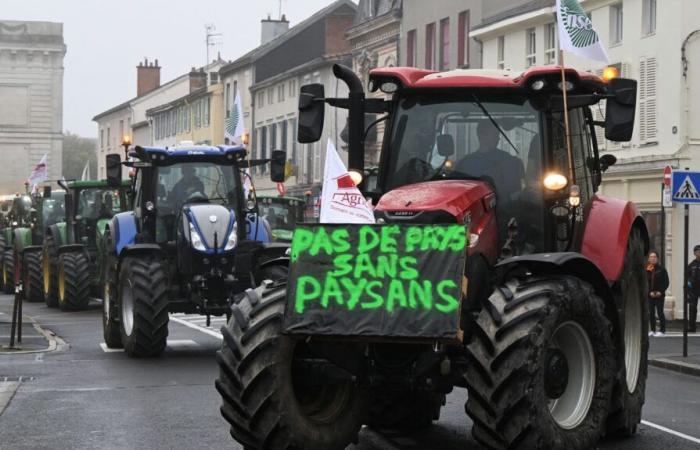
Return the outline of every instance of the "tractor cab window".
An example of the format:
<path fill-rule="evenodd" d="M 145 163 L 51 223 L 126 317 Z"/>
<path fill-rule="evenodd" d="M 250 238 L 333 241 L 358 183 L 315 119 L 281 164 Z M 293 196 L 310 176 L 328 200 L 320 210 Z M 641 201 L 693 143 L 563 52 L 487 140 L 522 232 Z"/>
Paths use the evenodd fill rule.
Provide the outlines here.
<path fill-rule="evenodd" d="M 42 207 L 42 222 L 44 225 L 46 227 L 65 220 L 65 204 L 64 200 L 60 199 L 49 198 L 49 199 L 44 200 Z"/>
<path fill-rule="evenodd" d="M 574 171 L 576 178 L 576 183 L 579 187 L 581 192 L 581 201 L 584 205 L 594 194 L 592 170 L 594 166 L 594 158 L 589 130 L 582 110 L 578 108 L 570 110 L 569 117 L 571 142 L 574 161 Z M 569 175 L 565 133 L 565 124 L 563 113 L 558 112 L 552 114 L 552 165 L 561 173 Z"/>
<path fill-rule="evenodd" d="M 101 219 L 108 219 L 112 217 L 117 213 L 121 211 L 121 199 L 118 190 L 106 189 L 85 189 L 80 192 L 77 208 L 77 214 L 86 219 L 98 220 Z"/>

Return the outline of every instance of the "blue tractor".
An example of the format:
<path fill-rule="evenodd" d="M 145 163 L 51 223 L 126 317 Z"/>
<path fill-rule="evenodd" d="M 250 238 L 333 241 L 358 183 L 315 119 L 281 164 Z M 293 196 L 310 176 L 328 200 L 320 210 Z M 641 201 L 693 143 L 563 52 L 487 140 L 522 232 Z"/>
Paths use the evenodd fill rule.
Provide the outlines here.
<path fill-rule="evenodd" d="M 103 321 L 105 343 L 112 348 L 123 347 L 130 357 L 147 357 L 164 352 L 168 330 L 169 313 L 176 312 L 229 316 L 236 295 L 259 285 L 266 279 L 276 280 L 286 277 L 288 262 L 288 244 L 272 243 L 269 225 L 258 215 L 256 201 L 245 201 L 243 176 L 245 167 L 270 165 L 271 180 L 277 182 L 284 180 L 285 152 L 276 150 L 269 160 L 248 160 L 245 148 L 240 146 L 196 146 L 161 148 L 136 146 L 128 153 L 129 161 L 122 163 L 119 155 L 107 155 L 108 184 L 119 187 L 123 165 L 132 170 L 133 210 L 115 215 L 105 235 L 107 258 L 104 288 Z"/>

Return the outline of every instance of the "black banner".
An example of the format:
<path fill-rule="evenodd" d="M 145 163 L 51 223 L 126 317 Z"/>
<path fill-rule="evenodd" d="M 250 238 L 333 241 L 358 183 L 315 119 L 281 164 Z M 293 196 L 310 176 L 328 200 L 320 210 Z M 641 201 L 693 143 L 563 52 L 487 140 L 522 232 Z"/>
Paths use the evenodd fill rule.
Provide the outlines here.
<path fill-rule="evenodd" d="M 397 224 L 375 225 L 339 225 L 317 224 L 299 226 L 294 230 L 284 327 L 287 333 L 305 335 L 405 338 L 452 340 L 459 338 L 460 308 L 468 232 L 464 225 L 415 225 Z"/>

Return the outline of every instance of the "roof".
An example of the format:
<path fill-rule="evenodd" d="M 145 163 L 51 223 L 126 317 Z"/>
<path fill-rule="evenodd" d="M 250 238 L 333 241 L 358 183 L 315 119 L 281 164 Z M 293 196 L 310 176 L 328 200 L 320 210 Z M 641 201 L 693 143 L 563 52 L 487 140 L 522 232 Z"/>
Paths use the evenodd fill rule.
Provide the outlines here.
<path fill-rule="evenodd" d="M 194 145 L 190 146 L 162 147 L 148 147 L 136 146 L 133 150 L 129 152 L 129 156 L 145 161 L 162 165 L 167 165 L 179 162 L 211 162 L 220 163 L 233 162 L 246 154 L 246 150 L 244 146 L 217 146 Z"/>
<path fill-rule="evenodd" d="M 219 71 L 222 76 L 254 61 L 280 45 L 287 40 L 305 30 L 334 10 L 342 6 L 348 6 L 355 10 L 357 9 L 357 5 L 350 0 L 337 0 L 323 8 L 288 30 L 274 39 L 266 43 L 259 46 L 228 64 L 224 65 Z"/>
<path fill-rule="evenodd" d="M 68 183 L 68 187 L 72 189 L 97 188 L 107 188 L 108 184 L 107 180 L 88 180 L 86 181 L 72 181 Z M 122 180 L 122 187 L 129 187 L 131 184 L 131 180 Z"/>
<path fill-rule="evenodd" d="M 403 88 L 415 89 L 428 88 L 521 88 L 526 87 L 529 79 L 539 76 L 544 77 L 560 74 L 561 69 L 557 66 L 536 66 L 521 72 L 502 70 L 461 69 L 445 72 L 438 72 L 405 67 L 373 69 L 369 77 L 374 80 L 380 80 L 390 78 L 396 79 L 401 83 Z M 566 68 L 567 77 L 587 81 L 601 86 L 605 83 L 601 78 L 594 74 L 577 70 L 572 68 Z"/>
<path fill-rule="evenodd" d="M 488 17 L 484 17 L 480 23 L 471 28 L 474 30 L 478 30 L 498 22 L 512 18 L 524 14 L 544 8 L 551 7 L 555 4 L 555 0 L 532 0 Z"/>

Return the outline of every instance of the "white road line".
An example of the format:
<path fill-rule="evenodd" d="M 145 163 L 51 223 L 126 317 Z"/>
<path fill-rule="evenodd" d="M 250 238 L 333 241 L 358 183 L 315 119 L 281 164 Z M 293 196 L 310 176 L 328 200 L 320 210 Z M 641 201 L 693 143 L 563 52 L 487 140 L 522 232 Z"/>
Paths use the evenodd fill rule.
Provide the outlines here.
<path fill-rule="evenodd" d="M 673 435 L 692 442 L 695 443 L 700 444 L 700 439 L 685 434 L 665 427 L 648 421 L 642 420 L 641 423 L 645 425 L 659 430 Z"/>
<path fill-rule="evenodd" d="M 104 353 L 108 353 L 123 352 L 123 349 L 117 348 L 108 348 L 105 342 L 99 344 Z"/>
<path fill-rule="evenodd" d="M 181 318 L 171 316 L 170 319 L 171 320 L 193 329 L 197 330 L 201 332 L 216 338 L 222 340 L 223 338 L 222 334 L 208 328 L 191 323 L 185 320 L 179 319 Z"/>

